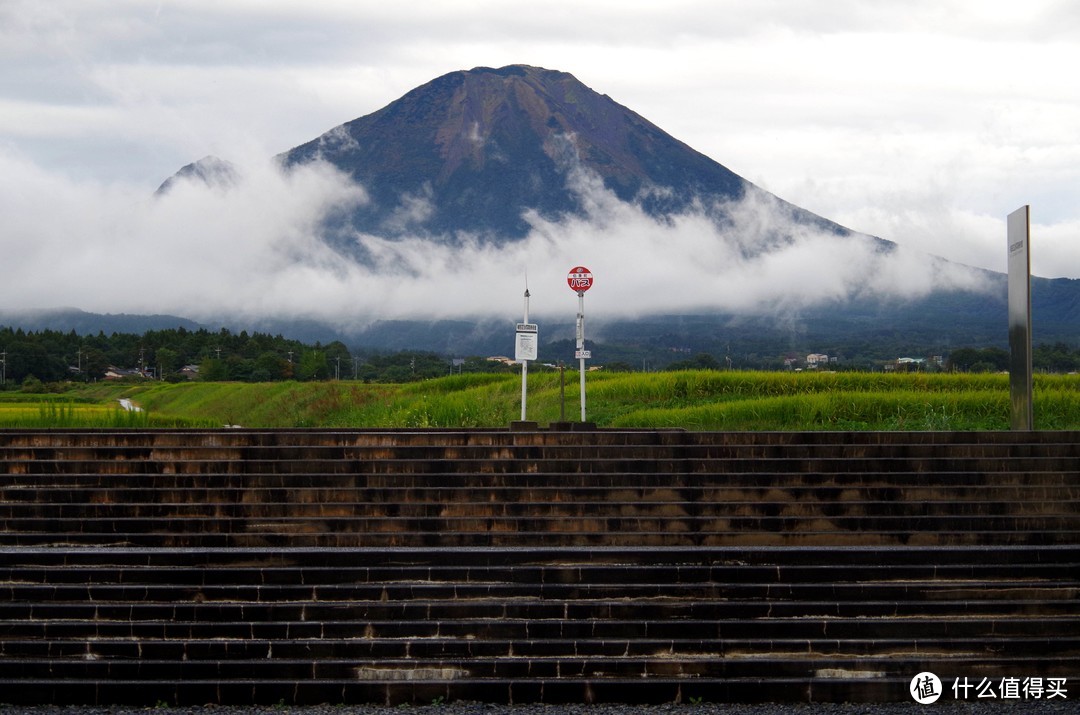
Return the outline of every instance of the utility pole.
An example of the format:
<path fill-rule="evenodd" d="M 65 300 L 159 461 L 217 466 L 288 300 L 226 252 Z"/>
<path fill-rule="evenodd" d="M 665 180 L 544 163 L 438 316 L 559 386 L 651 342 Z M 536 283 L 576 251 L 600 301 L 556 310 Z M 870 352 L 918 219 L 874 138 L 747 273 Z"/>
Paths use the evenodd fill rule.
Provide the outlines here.
<path fill-rule="evenodd" d="M 528 365 L 529 359 L 521 359 L 522 371 L 521 394 L 521 408 L 520 412 L 522 421 L 526 421 L 527 407 L 527 385 Z M 529 303 L 530 293 L 526 285 L 524 293 L 524 307 L 523 326 L 528 326 L 529 322 Z"/>
<path fill-rule="evenodd" d="M 524 300 L 523 322 L 517 324 L 515 334 L 515 348 L 514 359 L 522 365 L 521 379 L 521 422 L 524 426 L 527 416 L 527 385 L 528 365 L 529 361 L 537 359 L 538 341 L 538 326 L 529 322 L 529 304 L 530 294 L 526 277 Z"/>

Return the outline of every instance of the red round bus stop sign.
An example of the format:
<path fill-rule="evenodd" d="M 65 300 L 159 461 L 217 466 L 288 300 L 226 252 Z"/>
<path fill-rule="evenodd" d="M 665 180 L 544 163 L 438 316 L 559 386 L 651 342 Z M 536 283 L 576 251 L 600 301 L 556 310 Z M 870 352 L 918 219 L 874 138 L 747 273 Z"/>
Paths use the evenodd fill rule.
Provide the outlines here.
<path fill-rule="evenodd" d="M 578 266 L 571 269 L 567 277 L 568 284 L 571 289 L 578 292 L 583 292 L 592 287 L 593 281 L 593 276 L 589 269 L 582 266 Z"/>

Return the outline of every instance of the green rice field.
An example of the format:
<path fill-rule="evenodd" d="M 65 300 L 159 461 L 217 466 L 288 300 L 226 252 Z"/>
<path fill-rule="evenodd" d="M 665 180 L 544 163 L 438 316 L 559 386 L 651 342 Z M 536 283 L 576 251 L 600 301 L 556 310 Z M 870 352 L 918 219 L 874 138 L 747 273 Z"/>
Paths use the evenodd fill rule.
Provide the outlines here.
<path fill-rule="evenodd" d="M 656 373 L 588 373 L 586 383 L 587 419 L 601 427 L 750 431 L 785 430 L 1007 430 L 1010 422 L 1008 375 L 992 374 L 785 373 L 706 370 Z M 367 384 L 348 381 L 264 383 L 194 382 L 190 383 L 100 384 L 72 388 L 60 394 L 0 393 L 0 428 L 148 428 L 241 426 L 255 428 L 407 428 L 504 427 L 521 416 L 521 382 L 517 375 L 478 374 L 452 376 L 408 384 Z M 543 424 L 580 420 L 578 374 L 568 371 L 561 382 L 558 372 L 540 371 L 529 374 L 527 419 Z M 1038 375 L 1034 382 L 1035 427 L 1048 430 L 1080 429 L 1080 377 L 1073 375 Z M 120 401 L 128 400 L 138 411 L 123 408 Z"/>

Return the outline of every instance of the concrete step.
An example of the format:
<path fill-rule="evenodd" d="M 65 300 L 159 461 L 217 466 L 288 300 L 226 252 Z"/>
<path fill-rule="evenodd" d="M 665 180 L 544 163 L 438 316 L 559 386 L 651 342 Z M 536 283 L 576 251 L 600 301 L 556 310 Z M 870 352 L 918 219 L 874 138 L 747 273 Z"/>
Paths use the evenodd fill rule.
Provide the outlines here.
<path fill-rule="evenodd" d="M 413 501 L 430 494 L 443 499 L 461 499 L 465 501 L 493 501 L 483 495 L 497 493 L 513 500 L 565 501 L 642 501 L 759 500 L 786 496 L 785 492 L 841 501 L 856 500 L 893 502 L 908 499 L 944 501 L 950 493 L 957 499 L 1055 497 L 1074 502 L 1080 495 L 1074 472 L 1000 474 L 970 473 L 931 476 L 905 473 L 890 475 L 868 472 L 859 475 L 778 473 L 698 475 L 685 472 L 649 475 L 569 475 L 535 474 L 507 475 L 458 474 L 439 477 L 330 475 L 315 472 L 301 475 L 234 474 L 188 475 L 6 475 L 0 478 L 0 498 L 4 501 L 56 501 L 65 494 L 71 495 L 63 501 L 116 501 L 179 502 L 212 499 L 216 501 L 270 501 L 286 499 L 302 502 L 351 501 L 378 502 Z"/>
<path fill-rule="evenodd" d="M 932 668 L 941 675 L 952 673 L 979 673 L 981 677 L 1015 677 L 1016 672 L 1035 672 L 1067 678 L 1076 672 L 1080 656 L 1033 656 L 1011 659 L 1005 663 L 978 653 L 962 653 L 951 656 L 907 654 L 835 656 L 824 654 L 737 654 L 709 651 L 650 656 L 520 656 L 448 658 L 303 659 L 193 660 L 24 658 L 0 663 L 0 678 L 11 679 L 130 680 L 134 681 L 269 680 L 276 677 L 284 681 L 317 680 L 396 682 L 415 680 L 496 679 L 561 679 L 654 678 L 658 677 L 723 679 L 754 678 L 764 669 L 777 679 L 796 678 L 810 681 L 821 671 L 901 676 Z M 1019 668 L 1010 673 L 1008 667 Z"/>
<path fill-rule="evenodd" d="M 17 623 L 22 620 L 46 623 L 53 621 L 113 621 L 155 625 L 164 622 L 207 623 L 306 622 L 405 621 L 484 621 L 501 619 L 529 621 L 560 619 L 586 620 L 596 618 L 630 621 L 783 618 L 897 618 L 902 617 L 949 618 L 958 616 L 1009 617 L 1037 614 L 1046 616 L 1069 615 L 1075 611 L 1075 590 L 1070 596 L 1063 592 L 1046 598 L 1014 598 L 945 600 L 933 599 L 852 602 L 839 600 L 705 600 L 653 599 L 643 605 L 612 599 L 537 599 L 524 594 L 500 602 L 492 599 L 410 600 L 406 601 L 320 600 L 295 603 L 235 602 L 207 602 L 185 603 L 179 601 L 141 602 L 128 601 L 85 603 L 62 602 L 0 603 L 0 623 Z"/>
<path fill-rule="evenodd" d="M 0 641 L 0 658 L 30 660 L 54 659 L 91 661 L 134 659 L 180 662 L 214 660 L 339 660 L 382 659 L 551 658 L 564 657 L 651 658 L 708 653 L 714 658 L 749 659 L 768 656 L 806 659 L 819 655 L 830 657 L 890 657 L 899 653 L 907 657 L 950 659 L 1008 651 L 1011 657 L 1046 657 L 1047 653 L 1074 659 L 1080 655 L 1080 640 L 1075 636 L 1046 636 L 960 638 L 826 638 L 622 639 L 555 638 L 533 639 L 468 639 L 452 637 L 416 638 L 387 638 L 219 639 L 108 638 L 51 640 L 9 638 Z"/>
<path fill-rule="evenodd" d="M 116 621 L 52 620 L 48 622 L 5 621 L 6 641 L 34 640 L 83 644 L 119 640 L 137 643 L 211 641 L 220 645 L 219 658 L 247 641 L 337 640 L 344 639 L 362 641 L 455 639 L 465 642 L 482 640 L 543 641 L 554 640 L 592 643 L 596 641 L 659 640 L 690 643 L 703 638 L 735 641 L 789 639 L 803 640 L 828 639 L 838 641 L 876 639 L 907 641 L 912 649 L 921 647 L 931 653 L 937 640 L 947 644 L 950 639 L 983 639 L 1044 638 L 1049 647 L 1073 652 L 1074 639 L 1053 640 L 1063 632 L 1076 633 L 1076 616 L 996 616 L 992 618 L 973 614 L 946 618 L 882 617 L 869 620 L 864 616 L 811 618 L 692 619 L 658 622 L 645 619 L 535 620 L 478 619 L 437 622 L 429 620 L 403 621 L 221 621 L 210 624 L 167 621 L 144 623 Z M 1009 649 L 999 655 L 1004 661 L 1011 657 Z"/>
<path fill-rule="evenodd" d="M 794 432 L 710 432 L 675 430 L 596 429 L 585 431 L 508 431 L 504 429 L 407 429 L 292 429 L 270 430 L 233 429 L 92 430 L 5 430 L 0 436 L 0 447 L 53 447 L 93 445 L 114 446 L 186 447 L 203 444 L 225 447 L 236 446 L 374 446 L 399 447 L 437 444 L 446 446 L 563 445 L 598 446 L 636 444 L 683 446 L 769 445 L 944 445 L 961 450 L 970 445 L 1000 444 L 1017 446 L 1071 444 L 1080 443 L 1080 431 L 913 432 L 846 432 L 824 431 Z"/>
<path fill-rule="evenodd" d="M 0 534 L 0 546 L 30 548 L 71 546 L 105 548 L 141 547 L 146 548 L 280 548 L 303 547 L 338 549 L 416 547 L 439 545 L 461 548 L 521 548 L 526 541 L 549 547 L 632 546 L 782 546 L 855 547 L 872 545 L 885 547 L 909 544 L 930 546 L 983 545 L 1014 546 L 1018 545 L 1047 546 L 1071 544 L 1080 539 L 1080 531 L 1072 530 L 1040 533 L 1000 531 L 982 532 L 931 532 L 914 535 L 910 532 L 880 532 L 868 535 L 833 531 L 803 531 L 786 533 L 728 532 L 696 536 L 681 532 L 626 532 L 613 535 L 602 529 L 572 532 L 482 532 L 439 535 L 436 531 L 427 534 L 405 533 L 362 534 L 314 533 L 304 527 L 294 527 L 242 534 L 216 533 L 176 534 L 104 534 L 62 535 L 34 532 Z"/>
<path fill-rule="evenodd" d="M 739 573 L 753 574 L 756 581 L 761 575 L 812 577 L 816 573 L 846 574 L 852 579 L 863 573 L 875 574 L 884 569 L 900 574 L 897 578 L 910 578 L 918 572 L 925 578 L 953 578 L 976 577 L 981 573 L 1014 574 L 1019 570 L 1039 569 L 1044 573 L 1066 570 L 1071 578 L 1080 563 L 1080 544 L 1051 547 L 1006 547 L 994 546 L 847 548 L 835 552 L 814 547 L 793 548 L 764 546 L 743 548 L 655 547 L 548 547 L 537 545 L 525 549 L 479 548 L 461 549 L 445 547 L 329 550 L 314 548 L 215 550 L 175 549 L 43 549 L 0 548 L 0 569 L 27 567 L 45 569 L 50 578 L 62 578 L 69 570 L 100 567 L 137 568 L 139 573 L 152 573 L 162 568 L 173 573 L 210 575 L 296 573 L 322 579 L 339 573 L 355 579 L 357 574 L 370 573 L 382 578 L 393 573 L 453 574 L 453 580 L 469 580 L 469 575 L 486 568 L 502 569 L 506 574 L 526 574 L 528 578 L 540 578 L 539 574 L 557 574 L 557 580 L 616 573 L 628 567 L 656 569 L 652 575 L 670 574 L 670 568 L 698 579 L 704 572 L 710 580 Z"/>
<path fill-rule="evenodd" d="M 1077 456 L 983 457 L 924 458 L 920 457 L 775 457 L 698 458 L 690 457 L 653 458 L 625 453 L 607 457 L 527 458 L 401 458 L 367 459 L 331 458 L 282 459 L 94 459 L 80 460 L 56 459 L 8 459 L 0 462 L 0 474 L 21 474 L 42 475 L 91 473 L 100 474 L 339 474 L 362 475 L 397 474 L 523 474 L 527 473 L 594 474 L 705 474 L 777 472 L 799 474 L 920 472 L 924 473 L 979 472 L 983 473 L 1070 472 L 1076 468 Z"/>
<path fill-rule="evenodd" d="M 439 581 L 417 582 L 337 583 L 314 586 L 283 583 L 270 588 L 260 584 L 211 584 L 196 586 L 167 582 L 164 575 L 157 574 L 143 582 L 41 583 L 13 580 L 0 586 L 0 613 L 6 608 L 41 603 L 107 607 L 132 602 L 148 605 L 173 602 L 182 597 L 201 603 L 224 603 L 245 607 L 286 604 L 364 603 L 369 604 L 407 601 L 417 603 L 487 599 L 499 604 L 521 601 L 615 601 L 629 599 L 651 599 L 674 603 L 683 602 L 706 603 L 719 599 L 732 604 L 740 601 L 807 602 L 899 602 L 972 600 L 982 602 L 1047 602 L 1080 598 L 1075 580 L 1019 578 L 912 581 L 808 582 L 789 583 L 635 582 L 536 583 L 532 581 Z M 136 577 L 130 571 L 122 573 L 127 582 Z M 99 579 L 109 572 L 95 571 L 94 576 Z"/>
<path fill-rule="evenodd" d="M 219 444 L 217 439 L 205 438 L 200 441 L 171 445 L 102 445 L 89 438 L 83 443 L 51 445 L 0 445 L 0 457 L 4 462 L 38 461 L 46 462 L 153 461 L 159 462 L 264 460 L 307 461 L 344 460 L 364 461 L 445 459 L 469 461 L 534 461 L 635 459 L 640 460 L 677 459 L 707 460 L 848 459 L 895 459 L 940 460 L 946 463 L 960 459 L 1032 459 L 1080 457 L 1080 447 L 1074 442 L 1032 444 L 973 441 L 967 444 L 929 444 L 900 441 L 874 444 L 826 443 L 804 444 L 762 444 L 754 442 L 714 444 L 685 441 L 680 443 L 622 440 L 617 443 L 554 443 L 457 444 L 431 439 L 427 443 L 385 444 Z"/>
<path fill-rule="evenodd" d="M 725 491 L 729 499 L 720 499 L 715 495 L 669 493 L 652 498 L 628 499 L 626 494 L 614 494 L 610 500 L 599 498 L 568 499 L 574 493 L 538 494 L 492 490 L 486 500 L 471 490 L 458 494 L 446 489 L 443 498 L 420 500 L 416 494 L 400 495 L 402 500 L 356 501 L 362 494 L 287 499 L 291 495 L 272 492 L 237 494 L 235 499 L 201 500 L 197 494 L 159 494 L 160 500 L 138 499 L 132 494 L 107 495 L 114 498 L 70 498 L 68 504 L 48 500 L 48 493 L 28 495 L 34 501 L 0 501 L 0 519 L 11 521 L 26 520 L 118 522 L 165 518 L 186 519 L 346 519 L 350 520 L 481 519 L 526 523 L 553 518 L 602 519 L 614 520 L 659 519 L 684 522 L 688 529 L 717 518 L 768 519 L 822 517 L 838 521 L 873 517 L 887 529 L 890 520 L 968 519 L 970 523 L 993 520 L 1060 517 L 1080 520 L 1080 498 L 1052 502 L 1045 497 L 1020 499 L 1015 490 L 946 500 L 944 492 L 932 498 L 886 500 L 856 499 L 851 493 L 836 499 L 836 492 L 766 493 L 759 500 L 733 489 Z"/>
<path fill-rule="evenodd" d="M 252 520 L 204 519 L 84 520 L 58 533 L 49 519 L 6 521 L 0 535 L 0 546 L 52 546 L 178 548 L 283 548 L 287 547 L 374 548 L 442 546 L 462 548 L 546 546 L 552 547 L 649 546 L 777 546 L 1006 545 L 1076 544 L 1080 536 L 1073 517 L 944 518 L 939 524 L 927 519 L 898 519 L 890 525 L 868 516 L 852 519 L 720 517 L 705 525 L 692 521 L 656 522 L 647 518 L 611 519 L 572 519 L 557 517 L 516 522 L 477 518 L 445 519 L 266 519 Z M 873 532 L 860 531 L 863 524 L 872 524 Z"/>

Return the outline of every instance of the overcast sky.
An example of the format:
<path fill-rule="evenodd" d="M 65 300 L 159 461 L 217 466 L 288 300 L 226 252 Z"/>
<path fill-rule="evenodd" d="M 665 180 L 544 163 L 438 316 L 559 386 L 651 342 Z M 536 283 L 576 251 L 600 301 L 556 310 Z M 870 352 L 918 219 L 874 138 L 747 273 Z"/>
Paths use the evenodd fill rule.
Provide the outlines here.
<path fill-rule="evenodd" d="M 384 106 L 411 89 L 452 70 L 522 63 L 566 71 L 761 187 L 845 226 L 977 267 L 1005 270 L 1005 215 L 1026 203 L 1032 206 L 1034 273 L 1047 277 L 1080 277 L 1080 5 L 1070 1 L 1017 0 L 669 0 L 663 3 L 628 0 L 474 0 L 402 3 L 360 0 L 0 0 L 0 210 L 0 302 L 48 300 L 24 281 L 45 266 L 58 270 L 57 303 L 74 304 L 79 296 L 113 296 L 102 284 L 117 280 L 93 254 L 108 246 L 143 260 L 123 264 L 127 273 L 175 254 L 190 228 L 167 236 L 161 211 L 128 224 L 124 207 L 147 196 L 179 167 L 209 154 L 253 164 Z M 351 200 L 335 178 L 315 173 L 276 188 L 285 204 L 308 192 L 335 203 Z M 239 247 L 256 252 L 265 248 L 243 223 L 231 227 Z M 78 307 L 131 312 L 141 305 L 87 298 Z M 311 208 L 298 208 L 284 220 L 296 234 L 312 222 Z M 147 308 L 177 308 L 150 298 L 161 276 L 155 273 L 141 286 Z M 218 236 L 193 248 L 225 251 Z M 182 224 L 186 214 L 175 206 L 166 218 Z"/>

